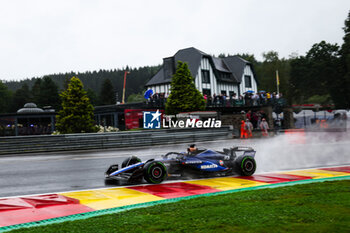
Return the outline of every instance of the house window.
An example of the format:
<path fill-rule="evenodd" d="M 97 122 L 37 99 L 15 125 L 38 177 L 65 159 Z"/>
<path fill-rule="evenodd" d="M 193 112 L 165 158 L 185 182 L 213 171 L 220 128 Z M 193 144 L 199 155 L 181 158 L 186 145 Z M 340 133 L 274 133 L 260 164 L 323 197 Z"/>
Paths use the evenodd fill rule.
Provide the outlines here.
<path fill-rule="evenodd" d="M 250 75 L 246 75 L 244 76 L 245 80 L 245 87 L 247 88 L 251 88 L 252 87 L 251 76 Z"/>
<path fill-rule="evenodd" d="M 211 90 L 209 89 L 204 89 L 203 87 L 203 95 L 211 96 Z"/>
<path fill-rule="evenodd" d="M 228 94 L 227 93 L 226 90 L 221 90 L 221 94 L 224 95 Z"/>
<path fill-rule="evenodd" d="M 202 83 L 210 83 L 210 77 L 209 70 L 203 70 L 201 71 L 202 77 Z"/>
<path fill-rule="evenodd" d="M 226 73 L 221 73 L 221 78 L 226 79 L 230 79 L 230 74 Z"/>

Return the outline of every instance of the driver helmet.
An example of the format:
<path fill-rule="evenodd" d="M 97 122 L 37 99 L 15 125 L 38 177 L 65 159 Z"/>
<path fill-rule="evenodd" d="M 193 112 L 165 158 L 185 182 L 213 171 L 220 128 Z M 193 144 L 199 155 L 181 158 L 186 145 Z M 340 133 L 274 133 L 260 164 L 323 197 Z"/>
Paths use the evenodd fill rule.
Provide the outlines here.
<path fill-rule="evenodd" d="M 197 151 L 196 145 L 195 144 L 191 144 L 190 146 L 189 144 L 188 152 L 193 152 Z"/>

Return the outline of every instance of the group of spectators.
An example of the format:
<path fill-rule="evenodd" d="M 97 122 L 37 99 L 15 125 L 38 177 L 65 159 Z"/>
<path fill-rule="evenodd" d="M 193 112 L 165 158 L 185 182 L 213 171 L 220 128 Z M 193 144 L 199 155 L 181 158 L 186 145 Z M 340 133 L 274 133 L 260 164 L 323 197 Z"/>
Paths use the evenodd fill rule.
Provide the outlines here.
<path fill-rule="evenodd" d="M 258 93 L 246 92 L 239 96 L 235 93 L 229 96 L 225 94 L 215 95 L 217 94 L 210 95 L 204 94 L 203 96 L 207 106 L 220 107 L 246 106 L 255 106 L 268 105 L 272 105 L 276 104 L 278 100 L 282 99 L 282 93 L 277 93 L 273 92 L 273 93 L 261 91 Z M 151 106 L 158 107 L 164 106 L 169 95 L 169 93 L 157 93 L 157 92 L 148 98 L 148 102 Z"/>
<path fill-rule="evenodd" d="M 246 114 L 246 121 L 242 120 L 241 122 L 241 126 L 240 131 L 241 132 L 240 137 L 241 139 L 246 138 L 250 138 L 252 137 L 252 133 L 254 129 L 260 129 L 263 137 L 267 137 L 269 136 L 268 132 L 269 128 L 266 118 L 267 117 L 264 111 L 260 110 L 261 111 L 253 111 L 253 113 L 250 109 Z"/>
<path fill-rule="evenodd" d="M 240 106 L 255 106 L 268 105 L 272 105 L 276 104 L 279 99 L 282 99 L 282 93 L 277 93 L 273 92 L 273 93 L 261 91 L 259 93 L 247 92 L 243 93 L 243 95 L 239 95 L 239 96 L 235 93 L 229 96 L 225 94 L 216 95 L 216 93 L 212 96 L 204 94 L 204 98 L 206 102 L 207 106 L 223 107 Z"/>
<path fill-rule="evenodd" d="M 169 95 L 169 93 L 157 93 L 157 92 L 150 96 L 150 98 L 148 100 L 148 104 L 154 107 L 162 107 L 164 106 Z"/>

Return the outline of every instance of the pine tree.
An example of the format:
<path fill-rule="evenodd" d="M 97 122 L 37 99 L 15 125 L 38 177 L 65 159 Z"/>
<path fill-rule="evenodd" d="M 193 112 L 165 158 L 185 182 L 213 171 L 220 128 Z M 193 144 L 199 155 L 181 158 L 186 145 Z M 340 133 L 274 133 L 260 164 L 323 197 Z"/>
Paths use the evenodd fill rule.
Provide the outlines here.
<path fill-rule="evenodd" d="M 19 109 L 22 108 L 23 108 L 24 104 L 31 102 L 32 102 L 32 99 L 31 92 L 28 85 L 25 83 L 24 83 L 21 88 L 16 91 L 13 96 L 13 102 L 10 107 L 10 111 L 15 112 Z"/>
<path fill-rule="evenodd" d="M 171 84 L 171 92 L 167 100 L 166 107 L 166 114 L 176 114 L 181 112 L 196 111 L 205 110 L 205 102 L 203 97 L 201 93 L 196 89 L 193 77 L 192 77 L 189 69 L 187 63 L 184 63 L 179 60 L 176 72 L 173 76 Z"/>
<path fill-rule="evenodd" d="M 39 107 L 44 107 L 41 104 L 42 97 L 41 94 L 41 81 L 42 81 L 39 77 L 37 80 L 36 78 L 34 85 L 33 85 L 31 90 L 31 94 L 33 98 L 33 102 Z"/>
<path fill-rule="evenodd" d="M 345 33 L 345 34 L 343 38 L 344 42 L 341 48 L 340 53 L 341 57 L 340 58 L 341 62 L 340 63 L 340 69 L 342 74 L 342 78 L 338 80 L 337 79 L 336 88 L 334 91 L 335 94 L 337 94 L 338 104 L 335 105 L 340 108 L 350 108 L 350 13 L 349 11 L 347 19 L 345 21 L 345 25 L 343 29 Z"/>
<path fill-rule="evenodd" d="M 62 102 L 62 110 L 59 111 L 57 118 L 57 122 L 56 127 L 60 133 L 83 133 L 96 132 L 96 128 L 94 125 L 94 115 L 93 111 L 94 109 L 88 97 L 86 92 L 83 88 L 83 83 L 76 77 L 72 77 L 69 83 L 67 90 L 63 91 L 60 95 Z"/>
<path fill-rule="evenodd" d="M 55 83 L 49 76 L 45 76 L 42 80 L 40 87 L 41 91 L 40 95 L 41 99 L 40 100 L 40 104 L 42 107 L 45 106 L 50 106 L 54 108 L 55 109 L 59 109 L 60 105 L 60 101 L 58 91 L 58 87 Z"/>
<path fill-rule="evenodd" d="M 0 113 L 5 113 L 9 110 L 9 106 L 11 101 L 12 94 L 4 84 L 3 84 L 1 80 L 0 81 Z"/>
<path fill-rule="evenodd" d="M 90 88 L 87 90 L 87 95 L 90 100 L 91 104 L 94 106 L 96 106 L 98 103 L 98 98 L 95 92 Z"/>
<path fill-rule="evenodd" d="M 105 79 L 102 85 L 99 98 L 101 106 L 102 105 L 106 105 L 115 104 L 116 102 L 116 97 L 112 82 L 110 81 L 112 80 L 108 79 L 109 78 Z"/>

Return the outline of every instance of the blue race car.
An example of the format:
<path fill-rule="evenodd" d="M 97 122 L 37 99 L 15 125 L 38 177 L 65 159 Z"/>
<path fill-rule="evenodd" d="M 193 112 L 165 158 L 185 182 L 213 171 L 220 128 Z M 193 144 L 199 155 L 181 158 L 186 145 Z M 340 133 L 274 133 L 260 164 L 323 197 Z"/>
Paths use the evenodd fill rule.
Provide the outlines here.
<path fill-rule="evenodd" d="M 109 167 L 105 174 L 106 183 L 110 183 L 112 181 L 124 181 L 127 183 L 140 183 L 144 178 L 148 183 L 157 184 L 166 179 L 177 179 L 196 178 L 221 176 L 236 175 L 249 176 L 253 175 L 256 169 L 255 154 L 257 152 L 250 147 L 233 147 L 222 151 L 218 151 L 207 149 L 198 150 L 198 149 L 193 150 L 186 153 L 170 152 L 157 159 L 153 159 L 143 162 L 138 158 L 134 156 L 125 159 L 121 165 L 121 169 L 120 170 L 118 164 L 114 164 Z"/>

